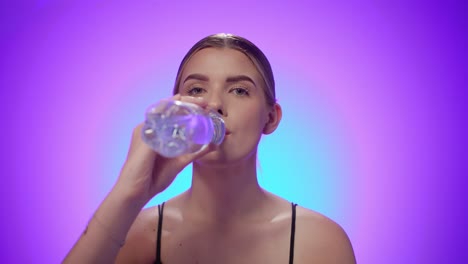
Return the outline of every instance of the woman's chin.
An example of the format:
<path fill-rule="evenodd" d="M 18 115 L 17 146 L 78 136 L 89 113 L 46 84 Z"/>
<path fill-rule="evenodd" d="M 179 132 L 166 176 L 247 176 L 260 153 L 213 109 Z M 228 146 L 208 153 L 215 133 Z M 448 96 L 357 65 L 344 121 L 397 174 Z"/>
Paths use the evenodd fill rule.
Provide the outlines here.
<path fill-rule="evenodd" d="M 214 150 L 201 157 L 195 161 L 193 162 L 202 165 L 219 166 L 226 165 L 224 164 L 229 163 L 229 159 L 227 154 L 219 150 Z"/>
<path fill-rule="evenodd" d="M 218 149 L 213 151 L 212 151 L 194 161 L 195 164 L 208 167 L 217 168 L 237 166 L 244 163 L 248 163 L 251 158 L 255 163 L 255 153 L 250 153 L 246 155 L 237 155 L 223 151 L 223 149 Z"/>

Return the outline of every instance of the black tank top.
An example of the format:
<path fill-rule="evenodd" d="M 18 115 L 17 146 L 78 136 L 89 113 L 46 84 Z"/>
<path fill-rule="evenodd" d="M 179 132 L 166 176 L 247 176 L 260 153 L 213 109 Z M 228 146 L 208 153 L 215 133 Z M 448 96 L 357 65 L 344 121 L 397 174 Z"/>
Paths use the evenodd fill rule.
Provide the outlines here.
<path fill-rule="evenodd" d="M 159 216 L 157 233 L 156 250 L 156 259 L 154 263 L 157 264 L 162 264 L 161 257 L 161 235 L 162 231 L 163 213 L 165 202 L 163 202 L 162 205 L 158 205 L 158 212 Z M 296 212 L 296 208 L 297 204 L 291 202 L 292 212 L 291 230 L 290 237 L 290 241 L 289 260 L 289 264 L 293 264 L 294 252 L 295 229 Z"/>

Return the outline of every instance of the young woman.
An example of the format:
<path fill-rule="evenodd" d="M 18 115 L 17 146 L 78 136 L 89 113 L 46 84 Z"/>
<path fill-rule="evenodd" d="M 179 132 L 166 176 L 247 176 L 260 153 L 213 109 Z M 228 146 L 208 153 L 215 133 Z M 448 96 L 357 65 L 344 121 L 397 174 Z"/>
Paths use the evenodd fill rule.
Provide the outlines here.
<path fill-rule="evenodd" d="M 176 79 L 173 99 L 195 103 L 205 108 L 215 110 L 223 116 L 227 130 L 223 143 L 218 146 L 211 145 L 199 153 L 185 155 L 171 159 L 160 156 L 141 141 L 141 123 L 134 130 L 128 155 L 117 182 L 91 219 L 85 231 L 66 257 L 64 263 L 202 263 L 270 263 L 356 263 L 351 244 L 345 232 L 333 221 L 316 212 L 295 205 L 261 188 L 258 183 L 256 172 L 257 148 L 262 135 L 273 133 L 281 121 L 282 111 L 275 99 L 275 86 L 272 70 L 266 57 L 253 43 L 241 37 L 228 34 L 215 34 L 202 39 L 192 47 L 182 61 Z M 182 169 L 193 162 L 192 188 L 157 207 L 142 209 L 149 200 L 167 188 Z"/>

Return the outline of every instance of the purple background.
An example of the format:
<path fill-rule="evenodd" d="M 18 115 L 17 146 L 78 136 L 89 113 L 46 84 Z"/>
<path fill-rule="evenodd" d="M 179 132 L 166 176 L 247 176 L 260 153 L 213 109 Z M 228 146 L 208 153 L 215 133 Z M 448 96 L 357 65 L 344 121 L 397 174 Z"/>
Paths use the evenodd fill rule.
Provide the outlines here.
<path fill-rule="evenodd" d="M 142 120 L 146 106 L 170 94 L 177 67 L 184 54 L 198 40 L 211 33 L 226 32 L 242 35 L 256 43 L 268 55 L 276 74 L 278 98 L 284 109 L 284 118 L 277 132 L 264 138 L 260 148 L 259 179 L 264 187 L 288 199 L 327 215 L 344 227 L 350 236 L 359 263 L 468 263 L 467 201 L 468 151 L 467 137 L 468 7 L 466 1 L 277 1 L 183 2 L 154 0 L 129 3 L 122 1 L 65 1 L 3 1 L 0 7 L 1 52 L 0 75 L 2 121 L 1 138 L 1 225 L 2 229 L 0 263 L 59 263 L 77 238 L 88 219 L 112 186 L 124 161 L 132 127 Z M 184 190 L 190 183 L 188 167 L 169 189 L 147 205 L 154 205 Z"/>

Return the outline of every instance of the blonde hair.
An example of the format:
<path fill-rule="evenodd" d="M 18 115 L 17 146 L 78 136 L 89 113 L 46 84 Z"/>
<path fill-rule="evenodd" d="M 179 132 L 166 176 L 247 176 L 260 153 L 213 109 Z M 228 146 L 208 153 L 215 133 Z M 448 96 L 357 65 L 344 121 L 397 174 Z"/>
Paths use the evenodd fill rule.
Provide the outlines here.
<path fill-rule="evenodd" d="M 177 73 L 173 93 L 174 94 L 178 93 L 182 72 L 186 64 L 195 53 L 206 48 L 228 48 L 240 51 L 250 59 L 260 74 L 265 84 L 264 91 L 267 104 L 272 106 L 276 103 L 275 86 L 274 78 L 271 66 L 266 56 L 258 47 L 248 40 L 242 37 L 230 34 L 220 33 L 205 37 L 196 43 L 187 53 L 182 60 Z"/>

